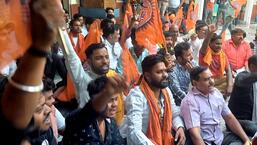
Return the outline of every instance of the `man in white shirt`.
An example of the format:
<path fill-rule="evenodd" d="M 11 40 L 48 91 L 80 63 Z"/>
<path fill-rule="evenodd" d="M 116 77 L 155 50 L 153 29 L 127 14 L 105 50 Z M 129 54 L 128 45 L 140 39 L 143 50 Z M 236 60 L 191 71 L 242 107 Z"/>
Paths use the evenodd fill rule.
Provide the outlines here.
<path fill-rule="evenodd" d="M 167 70 L 164 59 L 158 55 L 149 55 L 143 60 L 142 65 L 143 74 L 142 75 L 142 80 L 138 86 L 131 90 L 126 100 L 127 120 L 128 131 L 127 132 L 127 141 L 128 145 L 149 145 L 160 144 L 160 142 L 165 142 L 169 144 L 176 142 L 180 144 L 184 145 L 185 141 L 184 127 L 183 122 L 179 114 L 181 109 L 175 105 L 174 100 L 170 91 L 167 87 L 168 85 L 168 77 Z M 176 131 L 176 135 L 172 136 L 172 129 Z M 172 115 L 172 119 L 169 119 L 170 115 Z M 167 110 L 169 112 L 167 115 Z M 166 130 L 166 134 L 164 133 Z"/>
<path fill-rule="evenodd" d="M 208 25 L 204 22 L 203 21 L 196 24 L 196 26 L 195 31 L 197 35 L 198 36 L 194 39 L 192 39 L 188 42 L 190 43 L 193 50 L 193 58 L 194 60 L 198 65 L 199 61 L 198 63 L 199 59 L 199 53 L 200 49 L 202 46 L 204 40 L 206 36 L 208 29 Z"/>
<path fill-rule="evenodd" d="M 120 35 L 120 29 L 118 25 L 113 24 L 109 24 L 105 26 L 103 26 L 103 34 L 104 42 L 108 51 L 110 62 L 110 69 L 114 70 L 118 69 L 117 68 L 118 61 L 121 55 L 122 49 L 118 41 L 119 41 Z"/>
<path fill-rule="evenodd" d="M 98 77 L 104 75 L 106 75 L 109 70 L 109 58 L 107 49 L 104 44 L 100 43 L 96 43 L 98 44 L 92 44 L 87 48 L 86 52 L 88 67 L 85 71 L 78 56 L 72 48 L 68 47 L 69 49 L 69 54 L 67 54 L 64 50 L 64 54 L 66 62 L 66 66 L 70 73 L 72 78 L 75 85 L 75 86 L 79 108 L 85 107 L 83 106 L 88 102 L 90 98 L 88 93 L 87 91 L 87 87 L 90 81 L 97 78 Z"/>

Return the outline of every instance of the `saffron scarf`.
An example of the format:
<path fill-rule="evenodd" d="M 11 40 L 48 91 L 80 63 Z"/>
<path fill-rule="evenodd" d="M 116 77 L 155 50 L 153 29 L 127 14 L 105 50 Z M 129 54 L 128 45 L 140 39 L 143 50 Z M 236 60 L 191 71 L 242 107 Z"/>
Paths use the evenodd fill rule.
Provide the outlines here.
<path fill-rule="evenodd" d="M 84 36 L 81 34 L 78 35 L 78 37 L 77 44 L 74 43 L 73 38 L 72 32 L 69 32 L 68 34 L 72 45 L 77 54 L 80 54 L 78 53 L 82 50 L 84 43 Z"/>
<path fill-rule="evenodd" d="M 221 76 L 224 75 L 225 68 L 226 62 L 226 57 L 225 53 L 221 50 L 217 53 L 212 51 L 213 50 L 209 47 L 208 46 L 207 51 L 204 57 L 203 56 L 203 60 L 209 67 L 212 62 L 212 55 L 219 55 L 220 59 L 219 62 L 220 60 L 220 65 L 219 70 L 220 68 L 220 74 Z"/>
<path fill-rule="evenodd" d="M 166 89 L 162 89 L 161 91 L 164 96 L 164 103 L 165 107 L 164 113 L 163 126 L 161 129 L 160 116 L 161 110 L 159 106 L 158 105 L 158 101 L 156 97 L 155 98 L 154 93 L 151 89 L 143 77 L 141 84 L 140 82 L 140 88 L 145 96 L 147 100 L 149 108 L 150 108 L 149 119 L 148 127 L 146 136 L 155 144 L 160 145 L 174 145 L 174 138 L 171 133 L 172 129 L 172 113 L 170 99 L 168 93 Z"/>

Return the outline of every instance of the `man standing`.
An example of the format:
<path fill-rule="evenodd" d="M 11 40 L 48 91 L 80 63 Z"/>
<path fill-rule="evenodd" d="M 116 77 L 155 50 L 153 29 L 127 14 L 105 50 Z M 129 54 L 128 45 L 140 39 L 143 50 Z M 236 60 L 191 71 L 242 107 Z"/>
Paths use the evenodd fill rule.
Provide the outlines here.
<path fill-rule="evenodd" d="M 248 69 L 248 65 L 247 67 L 248 61 L 247 63 L 248 58 L 252 55 L 252 51 L 249 44 L 245 41 L 244 40 L 244 32 L 242 29 L 238 28 L 237 28 L 231 31 L 231 39 L 226 41 L 223 45 L 222 48 L 227 56 L 232 69 L 235 73 L 239 73 L 240 72 Z"/>
<path fill-rule="evenodd" d="M 74 19 L 70 21 L 70 28 L 69 37 L 71 41 L 71 43 L 77 54 L 78 53 L 79 53 L 83 46 L 84 41 L 84 37 L 81 33 L 81 23 L 78 19 Z"/>
<path fill-rule="evenodd" d="M 254 135 L 257 131 L 257 109 L 257 102 L 256 104 L 257 94 L 257 55 L 252 55 L 248 60 L 248 65 L 250 72 L 246 71 L 239 73 L 235 79 L 235 81 L 232 93 L 228 105 L 231 110 L 237 119 L 238 119 L 244 130 L 247 134 L 248 136 L 253 137 Z"/>
<path fill-rule="evenodd" d="M 228 144 L 223 143 L 223 137 L 226 141 L 226 137 L 224 138 L 220 125 L 222 116 L 230 130 L 235 134 L 240 137 L 240 138 L 245 144 L 250 144 L 248 136 L 246 135 L 241 126 L 229 109 L 225 102 L 221 93 L 214 87 L 214 83 L 211 72 L 205 67 L 194 67 L 190 73 L 191 80 L 193 87 L 182 101 L 181 106 L 181 114 L 185 122 L 186 127 L 189 131 L 192 140 L 195 145 L 220 145 L 222 144 L 227 145 L 235 141 L 231 139 Z"/>
<path fill-rule="evenodd" d="M 142 80 L 138 86 L 131 90 L 126 100 L 127 117 L 128 133 L 127 137 L 127 141 L 129 145 L 151 145 L 155 144 L 160 145 L 167 145 L 174 144 L 175 140 L 179 144 L 184 145 L 185 141 L 185 136 L 183 126 L 184 126 L 180 116 L 179 117 L 180 110 L 175 104 L 173 100 L 172 95 L 169 89 L 167 88 L 168 84 L 168 78 L 167 69 L 165 65 L 165 62 L 161 56 L 157 55 L 149 55 L 143 60 L 142 65 Z M 174 137 L 172 134 L 172 129 L 176 130 L 176 134 Z"/>

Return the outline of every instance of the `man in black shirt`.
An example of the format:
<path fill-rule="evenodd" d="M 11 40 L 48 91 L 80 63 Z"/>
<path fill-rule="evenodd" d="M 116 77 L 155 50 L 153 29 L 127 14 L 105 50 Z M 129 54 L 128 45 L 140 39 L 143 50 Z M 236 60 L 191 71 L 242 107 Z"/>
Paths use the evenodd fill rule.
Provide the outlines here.
<path fill-rule="evenodd" d="M 117 93 L 110 96 L 110 100 L 103 106 L 106 106 L 105 110 L 101 112 L 96 111 L 92 106 L 92 99 L 94 99 L 95 95 L 101 92 L 105 87 L 108 82 L 108 78 L 106 76 L 102 76 L 93 81 L 90 82 L 88 86 L 88 90 L 91 100 L 81 109 L 76 110 L 70 115 L 66 119 L 66 127 L 63 141 L 63 145 L 86 145 L 84 144 L 91 145 L 124 145 L 126 141 L 122 139 L 115 121 L 113 118 L 115 116 L 117 109 L 118 98 Z"/>
<path fill-rule="evenodd" d="M 234 87 L 228 105 L 232 112 L 239 121 L 244 130 L 247 134 L 248 136 L 253 137 L 254 135 L 257 131 L 257 83 L 257 55 L 252 55 L 248 60 L 248 65 L 250 72 L 246 71 L 239 73 L 235 79 Z"/>

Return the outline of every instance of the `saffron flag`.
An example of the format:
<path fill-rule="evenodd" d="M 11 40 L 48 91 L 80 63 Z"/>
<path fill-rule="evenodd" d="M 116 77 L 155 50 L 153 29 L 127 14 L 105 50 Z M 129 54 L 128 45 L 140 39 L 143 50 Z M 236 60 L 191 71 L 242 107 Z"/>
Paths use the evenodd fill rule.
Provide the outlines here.
<path fill-rule="evenodd" d="M 151 54 L 156 53 L 157 49 L 156 44 L 164 44 L 165 42 L 165 40 L 162 29 L 162 24 L 159 12 L 157 0 L 143 0 L 143 3 L 141 9 L 140 7 L 139 23 L 136 32 L 136 41 L 141 44 L 146 48 L 148 49 L 148 50 Z"/>
<path fill-rule="evenodd" d="M 14 59 L 16 59 L 24 54 L 24 53 L 31 44 L 32 42 L 31 38 L 30 15 L 30 11 L 28 1 L 22 0 L 1 0 L 0 3 L 0 54 L 1 52 L 0 59 L 0 69 L 1 69 L 10 62 Z"/>
<path fill-rule="evenodd" d="M 123 70 L 123 74 L 126 78 L 128 83 L 130 86 L 134 86 L 136 83 L 139 77 L 139 72 L 136 65 L 134 60 L 126 45 L 126 41 L 128 33 L 129 33 L 128 30 L 129 24 L 133 14 L 132 9 L 130 3 L 131 2 L 127 2 L 126 7 L 126 11 L 124 16 L 122 28 L 123 28 L 123 32 L 121 36 L 120 42 L 121 48 L 122 46 L 122 51 L 121 58 Z M 129 91 L 128 89 L 127 94 Z"/>
<path fill-rule="evenodd" d="M 240 13 L 242 6 L 246 4 L 246 0 L 235 0 L 231 1 L 232 8 L 233 7 L 235 10 L 235 17 L 237 17 Z"/>
<path fill-rule="evenodd" d="M 189 5 L 187 14 L 186 25 L 187 31 L 188 31 L 194 28 L 195 26 L 195 24 L 197 20 L 198 8 L 198 4 L 197 4 L 192 1 L 191 1 L 190 5 Z"/>
<path fill-rule="evenodd" d="M 101 39 L 102 32 L 100 26 L 101 21 L 98 19 L 96 19 L 90 26 L 89 31 L 86 37 L 85 36 L 84 44 L 82 48 L 79 52 L 78 54 L 81 60 L 81 61 L 85 61 L 86 59 L 85 52 L 88 47 L 89 46 L 94 43 L 100 43 Z"/>
<path fill-rule="evenodd" d="M 179 28 L 183 19 L 183 7 L 181 7 L 178 9 L 178 13 L 177 11 L 175 18 L 173 20 L 173 24 L 176 24 Z"/>

